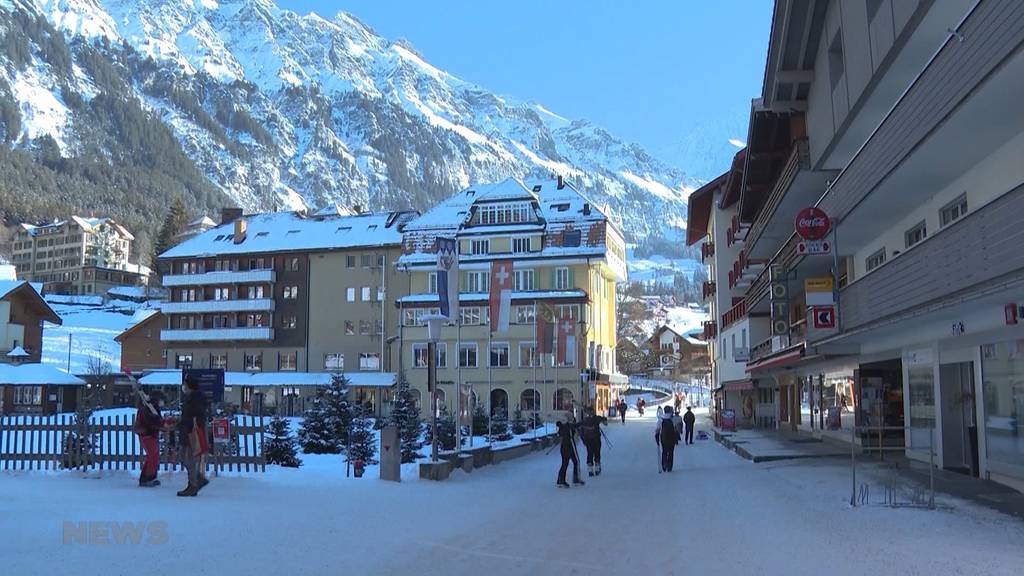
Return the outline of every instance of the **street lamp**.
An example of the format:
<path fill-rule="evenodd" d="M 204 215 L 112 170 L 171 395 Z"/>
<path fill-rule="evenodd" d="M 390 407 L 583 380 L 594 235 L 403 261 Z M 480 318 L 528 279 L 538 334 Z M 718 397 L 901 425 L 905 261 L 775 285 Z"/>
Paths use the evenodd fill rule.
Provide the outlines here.
<path fill-rule="evenodd" d="M 431 423 L 431 436 L 432 440 L 431 457 L 432 462 L 438 462 L 437 402 L 436 347 L 437 341 L 440 337 L 441 328 L 447 319 L 440 315 L 429 315 L 424 318 L 428 327 L 427 360 L 427 390 L 430 395 Z"/>

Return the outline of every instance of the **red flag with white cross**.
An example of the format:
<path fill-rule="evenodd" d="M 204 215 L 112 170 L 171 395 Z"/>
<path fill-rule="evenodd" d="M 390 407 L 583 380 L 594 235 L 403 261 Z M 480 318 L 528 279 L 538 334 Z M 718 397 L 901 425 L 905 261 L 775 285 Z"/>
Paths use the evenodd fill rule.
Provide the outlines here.
<path fill-rule="evenodd" d="M 513 287 L 513 265 L 511 261 L 505 260 L 491 262 L 491 270 L 489 300 L 490 308 L 491 333 L 508 331 L 510 319 L 511 298 Z"/>
<path fill-rule="evenodd" d="M 575 365 L 576 347 L 576 324 L 574 319 L 568 316 L 564 316 L 558 319 L 557 328 L 557 340 L 556 363 L 559 365 Z"/>

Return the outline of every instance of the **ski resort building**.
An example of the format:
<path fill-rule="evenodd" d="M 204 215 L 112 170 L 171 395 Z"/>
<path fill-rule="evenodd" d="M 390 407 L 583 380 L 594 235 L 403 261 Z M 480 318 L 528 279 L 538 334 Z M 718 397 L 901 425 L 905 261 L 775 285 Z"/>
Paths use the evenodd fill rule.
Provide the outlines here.
<path fill-rule="evenodd" d="M 73 215 L 70 219 L 42 225 L 24 223 L 19 226 L 13 238 L 12 262 L 17 268 L 18 278 L 43 284 L 45 293 L 80 295 L 104 295 L 109 288 L 117 286 L 135 286 L 148 282 L 148 269 L 128 261 L 134 236 L 112 218 L 85 218 Z"/>
<path fill-rule="evenodd" d="M 578 402 L 604 411 L 626 381 L 615 366 L 615 285 L 626 278 L 624 236 L 603 211 L 563 179 L 525 184 L 512 178 L 499 183 L 474 186 L 459 192 L 405 227 L 399 267 L 406 274 L 408 296 L 395 300 L 401 316 L 401 370 L 421 398 L 427 398 L 427 329 L 422 318 L 439 312 L 437 239 L 450 238 L 457 240 L 458 252 L 460 322 L 443 327 L 437 347 L 439 401 L 454 411 L 456 390 L 461 390 L 464 413 L 477 404 L 493 412 L 506 411 L 510 415 L 517 406 L 525 412 L 569 410 Z M 494 262 L 510 263 L 510 309 L 508 330 L 491 333 L 489 293 Z M 571 347 L 554 363 L 556 354 L 543 353 L 546 346 L 537 347 L 538 322 L 556 325 L 553 336 Z"/>
<path fill-rule="evenodd" d="M 311 373 L 344 373 L 350 376 L 358 400 L 372 404 L 378 411 L 386 409 L 392 391 L 378 376 L 367 380 L 367 386 L 359 386 L 360 374 L 392 373 L 396 367 L 398 311 L 385 303 L 406 295 L 407 282 L 394 266 L 401 249 L 403 225 L 417 215 L 413 212 L 366 213 L 347 215 L 324 211 L 311 215 L 295 212 L 245 215 L 226 210 L 222 223 L 166 251 L 159 258 L 171 299 L 160 307 L 166 322 L 159 334 L 167 353 L 166 368 L 219 368 L 237 374 L 275 374 L 252 379 L 236 378 L 240 385 L 230 393 L 244 409 L 254 409 L 257 400 L 266 408 L 286 405 L 293 416 L 299 414 L 316 387 L 307 383 L 324 378 Z M 384 380 L 393 384 L 393 375 Z"/>

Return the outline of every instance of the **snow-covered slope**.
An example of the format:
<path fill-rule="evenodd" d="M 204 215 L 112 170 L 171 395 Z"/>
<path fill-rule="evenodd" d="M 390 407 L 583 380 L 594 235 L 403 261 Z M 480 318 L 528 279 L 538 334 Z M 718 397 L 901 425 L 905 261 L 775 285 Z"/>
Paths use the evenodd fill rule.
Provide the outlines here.
<path fill-rule="evenodd" d="M 171 128 L 185 152 L 207 178 L 235 202 L 254 210 L 340 202 L 372 207 L 426 207 L 471 182 L 498 181 L 510 175 L 525 177 L 564 174 L 618 216 L 633 241 L 685 223 L 686 198 L 696 182 L 634 144 L 621 141 L 588 121 L 565 118 L 533 102 L 502 97 L 433 66 L 407 42 L 384 39 L 352 16 L 341 12 L 330 19 L 283 10 L 269 0 L 0 0 L 0 9 L 38 13 L 67 37 L 73 60 L 70 73 L 61 75 L 37 58 L 25 66 L 1 68 L 21 109 L 22 131 L 29 139 L 51 133 L 65 155 L 75 154 L 90 129 L 68 110 L 61 92 L 74 92 L 87 102 L 110 85 L 80 62 L 82 46 L 94 47 L 113 63 L 133 96 Z"/>

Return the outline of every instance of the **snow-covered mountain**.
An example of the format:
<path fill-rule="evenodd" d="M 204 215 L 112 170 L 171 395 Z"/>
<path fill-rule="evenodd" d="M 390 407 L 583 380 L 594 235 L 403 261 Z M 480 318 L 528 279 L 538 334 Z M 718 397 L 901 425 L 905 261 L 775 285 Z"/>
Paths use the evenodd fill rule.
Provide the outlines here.
<path fill-rule="evenodd" d="M 745 144 L 748 126 L 749 110 L 742 108 L 731 114 L 706 118 L 691 118 L 679 131 L 680 137 L 673 143 L 657 151 L 657 155 L 671 164 L 685 166 L 685 175 L 699 182 L 708 182 L 724 172 L 728 169 L 734 156 Z"/>
<path fill-rule="evenodd" d="M 620 218 L 631 241 L 662 236 L 685 225 L 686 199 L 696 181 L 634 144 L 624 142 L 589 122 L 562 117 L 534 102 L 503 97 L 434 67 L 407 42 L 386 40 L 351 15 L 340 13 L 330 19 L 283 10 L 270 0 L 0 0 L 0 36 L 17 36 L 12 14 L 21 13 L 23 21 L 37 16 L 64 35 L 64 44 L 50 40 L 44 30 L 28 37 L 26 49 L 8 48 L 7 65 L 0 65 L 0 125 L 5 124 L 2 109 L 4 94 L 18 106 L 17 131 L 7 139 L 11 147 L 40 148 L 39 139 L 51 135 L 62 159 L 104 151 L 112 163 L 122 137 L 117 122 L 98 122 L 95 99 L 133 99 L 171 131 L 185 155 L 213 187 L 247 209 L 268 209 L 339 203 L 371 207 L 425 207 L 471 183 L 560 173 L 575 182 Z M 202 186 L 184 182 L 186 192 Z M 173 180 L 179 171 L 166 171 Z"/>

